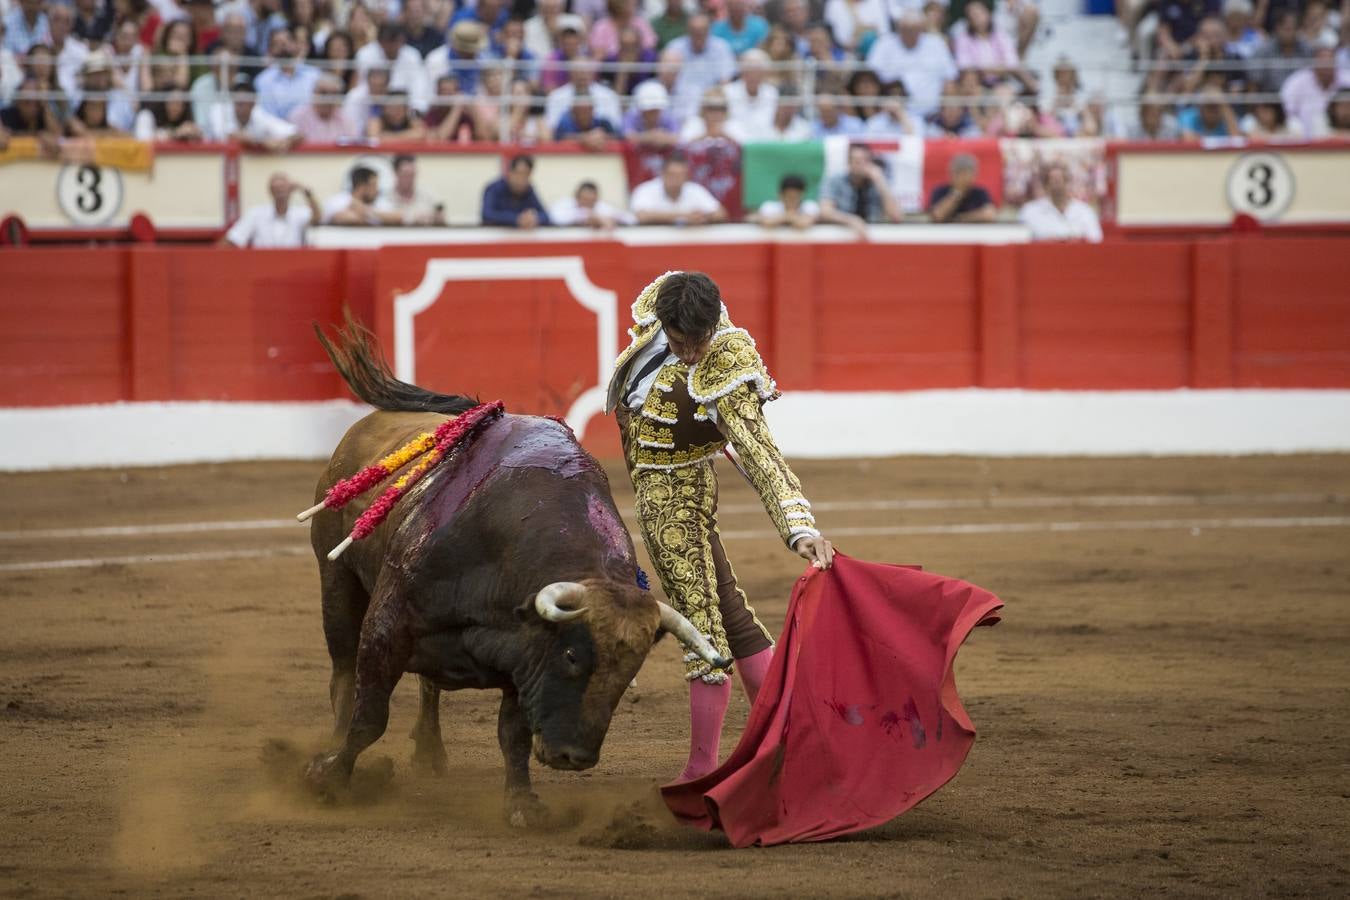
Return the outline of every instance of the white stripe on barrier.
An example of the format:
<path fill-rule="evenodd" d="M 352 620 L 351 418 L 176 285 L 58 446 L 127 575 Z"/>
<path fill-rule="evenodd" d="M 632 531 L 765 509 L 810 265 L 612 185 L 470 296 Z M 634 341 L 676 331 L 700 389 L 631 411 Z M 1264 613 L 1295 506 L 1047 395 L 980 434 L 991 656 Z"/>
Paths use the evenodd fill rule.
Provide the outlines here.
<path fill-rule="evenodd" d="M 921 536 L 1066 532 L 1143 531 L 1279 528 L 1350 527 L 1350 516 L 1323 516 L 1319 517 L 1277 517 L 1139 520 L 992 523 L 961 523 L 911 526 L 843 527 L 828 531 L 829 537 L 894 536 Z M 0 572 L 15 572 L 97 567 L 103 565 L 128 565 L 140 563 L 194 562 L 304 555 L 311 551 L 307 546 L 291 545 L 248 550 L 220 551 L 37 561 L 0 564 Z M 726 540 L 764 539 L 774 534 L 766 529 L 721 532 Z"/>
<path fill-rule="evenodd" d="M 287 556 L 301 556 L 313 551 L 307 546 L 294 545 L 265 548 L 119 556 L 114 557 L 80 558 L 0 564 L 0 571 L 13 572 L 89 568 L 107 565 L 127 565 L 176 562 L 202 562 Z"/>
<path fill-rule="evenodd" d="M 1048 456 L 1183 455 L 1236 455 L 1258 453 L 1339 452 L 1350 450 L 1350 390 L 1265 390 L 1063 391 L 968 389 L 901 392 L 831 393 L 789 392 L 765 409 L 778 444 L 789 457 L 844 458 L 905 455 Z M 23 435 L 24 440 L 0 441 L 0 472 L 263 459 L 326 459 L 347 428 L 368 410 L 345 400 L 319 403 L 133 403 L 42 408 L 0 408 L 0 435 Z"/>
<path fill-rule="evenodd" d="M 821 501 L 813 504 L 813 510 L 836 512 L 979 509 L 1108 508 L 1204 506 L 1248 506 L 1294 504 L 1346 504 L 1350 497 L 1332 493 L 1208 494 L 1190 494 L 1049 496 L 966 498 L 924 498 L 865 501 Z M 178 535 L 183 534 L 300 528 L 294 518 L 278 519 L 204 521 L 137 525 L 115 525 L 72 528 L 0 531 L 0 541 Z M 762 505 L 746 503 L 719 505 L 719 514 L 762 513 Z M 620 511 L 630 519 L 635 513 L 630 506 Z"/>

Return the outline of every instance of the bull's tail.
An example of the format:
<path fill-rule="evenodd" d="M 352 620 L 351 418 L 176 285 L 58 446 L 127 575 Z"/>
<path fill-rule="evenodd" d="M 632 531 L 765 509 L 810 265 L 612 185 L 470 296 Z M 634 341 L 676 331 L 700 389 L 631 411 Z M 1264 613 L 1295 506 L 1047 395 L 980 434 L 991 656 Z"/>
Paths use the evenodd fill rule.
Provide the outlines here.
<path fill-rule="evenodd" d="M 355 320 L 348 311 L 345 318 L 345 327 L 338 330 L 336 343 L 330 340 L 316 322 L 314 327 L 318 338 L 340 375 L 358 398 L 380 410 L 416 412 L 431 412 L 455 415 L 461 414 L 478 405 L 478 401 L 468 396 L 439 394 L 399 380 L 393 375 L 371 332 Z"/>

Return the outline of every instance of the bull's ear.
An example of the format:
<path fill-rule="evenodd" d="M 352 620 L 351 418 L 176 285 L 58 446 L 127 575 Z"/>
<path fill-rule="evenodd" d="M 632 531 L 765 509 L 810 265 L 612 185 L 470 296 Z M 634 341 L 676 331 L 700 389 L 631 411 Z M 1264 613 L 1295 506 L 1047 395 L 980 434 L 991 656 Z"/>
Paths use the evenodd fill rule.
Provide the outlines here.
<path fill-rule="evenodd" d="M 669 632 L 663 627 L 658 627 L 653 640 L 653 646 L 660 642 Z"/>
<path fill-rule="evenodd" d="M 524 602 L 514 609 L 513 613 L 517 621 L 523 622 L 539 618 L 535 608 L 536 593 L 528 595 Z"/>

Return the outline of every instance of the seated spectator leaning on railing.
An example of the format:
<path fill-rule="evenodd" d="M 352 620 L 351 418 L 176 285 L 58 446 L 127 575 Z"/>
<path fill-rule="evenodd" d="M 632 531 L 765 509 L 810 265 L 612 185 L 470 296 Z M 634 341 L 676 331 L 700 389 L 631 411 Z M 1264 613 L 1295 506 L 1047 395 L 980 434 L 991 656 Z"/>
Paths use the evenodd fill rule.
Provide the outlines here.
<path fill-rule="evenodd" d="M 1043 196 L 1023 205 L 1018 218 L 1030 229 L 1033 240 L 1084 241 L 1095 243 L 1102 242 L 1102 230 L 1096 213 L 1088 204 L 1071 196 L 1069 189 L 1069 171 L 1063 163 L 1052 163 L 1044 169 L 1042 184 Z"/>
<path fill-rule="evenodd" d="M 489 184 L 484 191 L 481 210 L 482 224 L 506 227 L 514 227 L 528 230 L 540 226 L 547 226 L 551 224 L 549 217 L 530 182 L 534 166 L 533 157 L 521 154 L 510 159 L 506 175 Z"/>
<path fill-rule="evenodd" d="M 975 183 L 979 167 L 975 157 L 968 154 L 956 154 L 950 164 L 950 183 L 935 187 L 929 200 L 929 215 L 934 223 L 986 223 L 994 221 L 997 211 L 987 190 Z"/>
<path fill-rule="evenodd" d="M 728 217 L 726 209 L 706 188 L 689 180 L 689 163 L 682 154 L 674 153 L 666 159 L 661 176 L 642 183 L 633 189 L 630 199 L 631 209 L 640 224 L 679 225 L 701 225 L 726 221 Z"/>
<path fill-rule="evenodd" d="M 394 183 L 392 191 L 381 192 L 374 204 L 375 212 L 382 214 L 394 213 L 399 217 L 399 225 L 444 225 L 444 204 L 416 187 L 417 165 L 415 157 L 408 154 L 400 154 L 393 157 L 392 164 Z"/>
<path fill-rule="evenodd" d="M 350 190 L 331 197 L 323 204 L 322 219 L 324 224 L 356 226 L 365 226 L 391 224 L 401 224 L 402 218 L 399 213 L 379 211 L 374 207 L 379 195 L 379 181 L 375 171 L 364 166 L 357 166 L 350 171 Z"/>
<path fill-rule="evenodd" d="M 869 223 L 898 222 L 902 216 L 899 205 L 890 192 L 884 172 L 874 159 L 871 151 L 866 145 L 854 144 L 849 147 L 846 172 L 829 175 L 822 183 L 820 193 L 820 221 L 847 225 L 862 237 L 866 232 L 865 225 Z"/>
<path fill-rule="evenodd" d="M 820 218 L 820 206 L 816 201 L 805 199 L 805 181 L 800 175 L 788 174 L 781 179 L 777 199 L 763 202 L 757 211 L 748 216 L 749 220 L 768 228 L 787 226 L 798 229 L 805 229 L 815 224 Z"/>
<path fill-rule="evenodd" d="M 620 224 L 633 224 L 636 219 L 630 214 L 599 199 L 599 189 L 595 182 L 583 181 L 578 186 L 573 196 L 560 199 L 549 210 L 549 218 L 555 226 L 583 226 L 601 229 L 610 229 Z"/>

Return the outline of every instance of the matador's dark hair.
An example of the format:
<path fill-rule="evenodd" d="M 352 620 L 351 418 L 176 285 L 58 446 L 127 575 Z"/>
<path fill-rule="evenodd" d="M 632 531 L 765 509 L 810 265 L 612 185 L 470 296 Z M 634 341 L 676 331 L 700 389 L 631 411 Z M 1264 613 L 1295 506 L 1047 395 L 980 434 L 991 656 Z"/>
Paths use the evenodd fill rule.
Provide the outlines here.
<path fill-rule="evenodd" d="M 663 281 L 658 290 L 655 303 L 655 312 L 663 326 L 691 338 L 710 336 L 715 330 L 721 314 L 721 298 L 719 288 L 709 276 L 701 272 L 679 272 L 670 275 Z"/>

